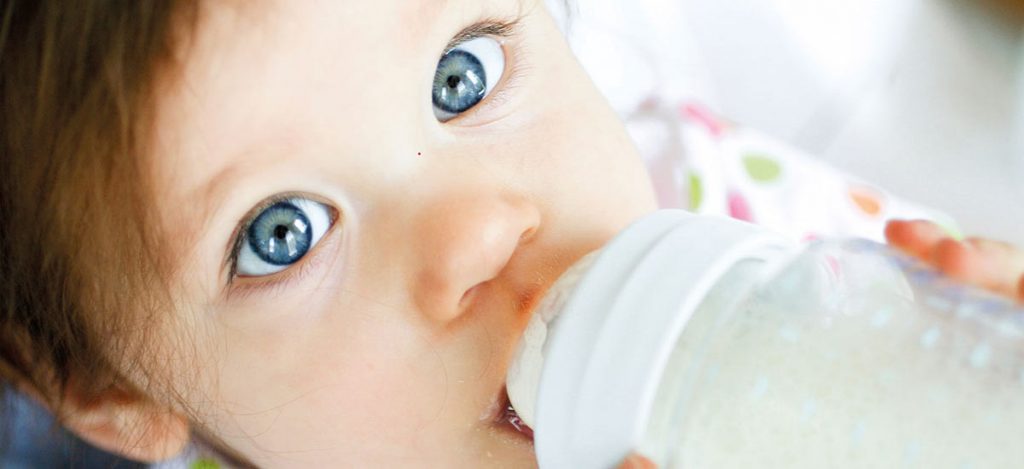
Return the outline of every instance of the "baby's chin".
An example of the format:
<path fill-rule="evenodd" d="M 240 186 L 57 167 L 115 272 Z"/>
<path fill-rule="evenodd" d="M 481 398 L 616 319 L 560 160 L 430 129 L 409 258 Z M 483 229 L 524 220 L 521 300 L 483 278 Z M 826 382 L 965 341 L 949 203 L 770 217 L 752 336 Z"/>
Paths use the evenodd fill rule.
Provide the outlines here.
<path fill-rule="evenodd" d="M 537 467 L 537 457 L 534 451 L 534 442 L 531 438 L 527 438 L 510 427 L 496 427 L 492 438 L 495 443 L 493 447 L 488 447 L 483 453 L 469 462 L 477 464 L 462 465 L 464 467 Z"/>
<path fill-rule="evenodd" d="M 406 454 L 400 458 L 395 458 L 395 453 L 389 454 L 382 459 L 364 466 L 367 467 L 470 467 L 533 468 L 538 467 L 532 438 L 523 434 L 507 423 L 489 422 L 483 425 L 472 428 L 467 432 L 458 431 L 458 436 L 443 438 L 434 445 L 419 443 L 419 450 L 401 451 Z"/>
<path fill-rule="evenodd" d="M 472 454 L 466 454 L 467 458 L 461 461 L 451 461 L 454 465 L 448 467 L 493 467 L 528 468 L 537 467 L 537 463 L 532 439 L 524 435 L 508 424 L 499 424 L 492 427 L 482 451 Z"/>

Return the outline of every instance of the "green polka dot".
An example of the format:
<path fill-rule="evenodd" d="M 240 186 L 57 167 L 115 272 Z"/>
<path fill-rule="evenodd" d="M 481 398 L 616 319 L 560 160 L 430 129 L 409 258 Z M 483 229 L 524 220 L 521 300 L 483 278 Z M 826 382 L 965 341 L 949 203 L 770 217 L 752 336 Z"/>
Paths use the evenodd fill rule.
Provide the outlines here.
<path fill-rule="evenodd" d="M 220 469 L 219 465 L 216 461 L 209 459 L 204 459 L 195 460 L 190 466 L 190 469 Z"/>
<path fill-rule="evenodd" d="M 743 161 L 746 170 L 750 177 L 755 181 L 765 183 L 774 181 L 778 179 L 782 173 L 782 169 L 781 165 L 771 158 L 763 155 L 752 154 L 744 157 Z"/>
<path fill-rule="evenodd" d="M 703 184 L 700 176 L 695 173 L 691 173 L 689 176 L 689 208 L 691 211 L 695 211 L 699 209 L 703 200 Z"/>

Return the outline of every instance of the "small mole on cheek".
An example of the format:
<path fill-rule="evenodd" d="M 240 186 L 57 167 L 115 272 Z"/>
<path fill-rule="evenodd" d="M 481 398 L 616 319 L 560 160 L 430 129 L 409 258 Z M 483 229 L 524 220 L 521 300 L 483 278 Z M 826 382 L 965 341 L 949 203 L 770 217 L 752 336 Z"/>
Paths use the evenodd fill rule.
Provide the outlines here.
<path fill-rule="evenodd" d="M 417 152 L 417 156 L 422 156 L 422 152 Z"/>

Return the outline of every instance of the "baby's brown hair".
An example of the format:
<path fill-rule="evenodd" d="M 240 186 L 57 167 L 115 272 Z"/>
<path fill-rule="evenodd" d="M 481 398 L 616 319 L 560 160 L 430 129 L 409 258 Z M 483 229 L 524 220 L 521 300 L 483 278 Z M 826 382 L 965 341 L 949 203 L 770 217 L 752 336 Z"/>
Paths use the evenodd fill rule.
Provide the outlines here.
<path fill-rule="evenodd" d="M 144 374 L 129 381 L 123 377 L 146 343 L 144 323 L 167 303 L 162 292 L 168 264 L 155 247 L 154 217 L 145 158 L 158 76 L 173 70 L 179 41 L 186 37 L 195 21 L 196 4 L 169 0 L 5 0 L 0 3 L 0 380 L 41 400 L 60 417 L 67 397 L 86 401 L 113 388 L 130 394 L 146 383 Z"/>

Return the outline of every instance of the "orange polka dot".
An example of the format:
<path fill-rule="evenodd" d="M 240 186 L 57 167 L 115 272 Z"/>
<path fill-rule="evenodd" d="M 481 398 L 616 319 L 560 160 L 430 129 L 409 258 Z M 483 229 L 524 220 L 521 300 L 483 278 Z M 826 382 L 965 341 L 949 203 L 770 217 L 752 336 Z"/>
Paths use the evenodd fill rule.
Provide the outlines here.
<path fill-rule="evenodd" d="M 874 217 L 881 215 L 884 207 L 884 203 L 881 195 L 872 189 L 860 186 L 854 186 L 849 189 L 849 194 L 850 198 L 859 209 L 867 215 Z"/>

